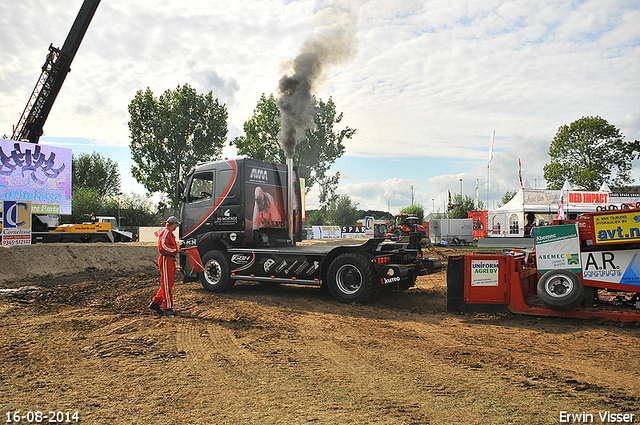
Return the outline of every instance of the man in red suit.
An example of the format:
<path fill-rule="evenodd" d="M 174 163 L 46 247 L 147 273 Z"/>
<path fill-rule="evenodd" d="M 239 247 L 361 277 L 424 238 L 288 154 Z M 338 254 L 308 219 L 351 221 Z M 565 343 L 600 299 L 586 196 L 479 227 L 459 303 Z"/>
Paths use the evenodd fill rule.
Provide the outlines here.
<path fill-rule="evenodd" d="M 158 241 L 158 248 L 160 256 L 158 261 L 161 275 L 161 284 L 157 294 L 149 305 L 150 309 L 166 316 L 172 316 L 176 313 L 172 310 L 173 304 L 172 289 L 174 285 L 176 268 L 175 263 L 176 255 L 184 251 L 183 248 L 178 247 L 175 239 L 174 232 L 180 223 L 175 216 L 171 216 L 166 221 L 166 227 L 161 231 Z"/>

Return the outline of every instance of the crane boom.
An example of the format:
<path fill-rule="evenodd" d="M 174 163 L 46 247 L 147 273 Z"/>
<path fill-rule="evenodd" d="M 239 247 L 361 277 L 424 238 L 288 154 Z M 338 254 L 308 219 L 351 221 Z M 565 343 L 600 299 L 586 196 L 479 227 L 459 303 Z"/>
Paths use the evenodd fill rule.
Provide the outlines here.
<path fill-rule="evenodd" d="M 11 139 L 18 141 L 27 141 L 33 143 L 38 143 L 40 137 L 43 133 L 43 126 L 51 110 L 53 104 L 70 69 L 71 64 L 101 0 L 84 0 L 80 10 L 62 48 L 58 49 L 51 44 L 40 76 L 17 125 L 14 129 Z"/>

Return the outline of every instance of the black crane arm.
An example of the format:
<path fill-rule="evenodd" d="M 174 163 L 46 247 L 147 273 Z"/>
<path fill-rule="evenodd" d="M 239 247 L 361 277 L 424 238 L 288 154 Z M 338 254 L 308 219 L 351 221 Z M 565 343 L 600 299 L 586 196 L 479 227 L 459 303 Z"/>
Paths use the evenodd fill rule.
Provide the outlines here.
<path fill-rule="evenodd" d="M 58 49 L 51 44 L 39 79 L 23 112 L 17 125 L 14 129 L 11 139 L 18 141 L 27 141 L 33 143 L 38 143 L 40 137 L 43 133 L 43 127 L 55 100 L 67 75 L 70 70 L 70 66 L 101 0 L 84 0 L 80 10 L 62 48 Z"/>

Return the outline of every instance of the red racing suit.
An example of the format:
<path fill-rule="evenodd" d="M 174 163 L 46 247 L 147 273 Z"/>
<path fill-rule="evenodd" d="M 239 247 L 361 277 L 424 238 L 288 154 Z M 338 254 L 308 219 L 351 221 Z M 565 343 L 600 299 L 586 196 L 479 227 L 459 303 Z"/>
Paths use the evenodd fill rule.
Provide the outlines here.
<path fill-rule="evenodd" d="M 163 309 L 171 309 L 173 305 L 172 290 L 175 280 L 175 274 L 176 268 L 175 263 L 175 259 L 178 249 L 175 237 L 167 226 L 161 232 L 158 241 L 159 258 L 158 262 L 161 276 L 161 284 L 157 294 L 153 299 L 154 303 L 161 305 Z"/>

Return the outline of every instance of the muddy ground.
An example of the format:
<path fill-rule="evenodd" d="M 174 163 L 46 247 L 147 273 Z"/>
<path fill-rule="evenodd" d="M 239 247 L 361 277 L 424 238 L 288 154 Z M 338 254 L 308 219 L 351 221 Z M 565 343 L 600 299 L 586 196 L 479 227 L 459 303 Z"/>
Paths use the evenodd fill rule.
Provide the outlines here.
<path fill-rule="evenodd" d="M 549 318 L 507 314 L 450 314 L 446 312 L 446 272 L 419 278 L 415 289 L 377 296 L 366 304 L 342 305 L 317 288 L 284 285 L 270 287 L 248 282 L 239 283 L 227 294 L 206 293 L 198 283 L 177 282 L 174 292 L 177 317 L 161 317 L 146 309 L 159 284 L 155 247 L 142 245 L 50 245 L 0 249 L 0 289 L 31 287 L 18 292 L 1 291 L 0 302 L 0 421 L 12 420 L 15 410 L 26 417 L 20 423 L 30 423 L 27 412 L 65 412 L 78 413 L 79 423 L 96 424 L 516 424 L 599 423 L 605 412 L 640 423 L 640 325 L 607 321 Z M 569 415 L 587 414 L 585 421 Z"/>

